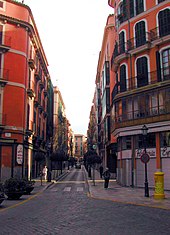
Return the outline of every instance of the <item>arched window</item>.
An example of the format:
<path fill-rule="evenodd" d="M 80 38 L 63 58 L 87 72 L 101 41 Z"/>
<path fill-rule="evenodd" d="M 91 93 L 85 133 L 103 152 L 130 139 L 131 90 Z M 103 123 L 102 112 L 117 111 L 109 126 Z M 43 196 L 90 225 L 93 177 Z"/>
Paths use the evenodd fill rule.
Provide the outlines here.
<path fill-rule="evenodd" d="M 148 85 L 148 61 L 147 57 L 140 57 L 142 58 L 138 58 L 137 61 L 136 65 L 137 69 L 137 87 L 142 87 Z"/>
<path fill-rule="evenodd" d="M 127 78 L 126 73 L 126 67 L 127 66 L 123 65 L 121 66 L 120 67 L 120 92 L 123 92 L 127 90 L 126 81 L 126 76 Z"/>
<path fill-rule="evenodd" d="M 136 47 L 138 47 L 145 44 L 146 42 L 146 35 L 145 22 L 143 21 L 141 21 L 135 25 L 135 35 L 136 43 Z"/>
<path fill-rule="evenodd" d="M 164 10 L 159 12 L 158 16 L 159 26 L 159 36 L 162 37 L 167 35 L 170 34 L 170 9 L 166 9 Z"/>
<path fill-rule="evenodd" d="M 124 53 L 125 51 L 125 33 L 123 30 L 119 35 L 119 46 L 120 54 Z"/>

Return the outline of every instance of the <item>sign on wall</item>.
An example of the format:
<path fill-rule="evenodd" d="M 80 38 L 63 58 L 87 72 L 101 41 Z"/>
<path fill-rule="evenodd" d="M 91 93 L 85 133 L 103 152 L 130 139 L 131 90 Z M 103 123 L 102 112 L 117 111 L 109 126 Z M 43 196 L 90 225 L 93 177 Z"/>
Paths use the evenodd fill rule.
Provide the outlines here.
<path fill-rule="evenodd" d="M 16 160 L 18 164 L 22 164 L 23 162 L 23 145 L 19 144 L 18 143 L 17 149 L 17 153 Z"/>

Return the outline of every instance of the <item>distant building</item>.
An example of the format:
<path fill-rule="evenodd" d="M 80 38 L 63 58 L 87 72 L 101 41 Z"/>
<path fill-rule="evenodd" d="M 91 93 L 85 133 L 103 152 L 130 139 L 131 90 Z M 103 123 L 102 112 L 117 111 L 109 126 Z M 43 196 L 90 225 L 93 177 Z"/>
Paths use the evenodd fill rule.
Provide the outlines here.
<path fill-rule="evenodd" d="M 85 146 L 86 139 L 84 135 L 80 134 L 74 134 L 74 157 L 78 159 L 79 160 L 81 160 L 83 158 L 85 151 L 86 151 Z"/>

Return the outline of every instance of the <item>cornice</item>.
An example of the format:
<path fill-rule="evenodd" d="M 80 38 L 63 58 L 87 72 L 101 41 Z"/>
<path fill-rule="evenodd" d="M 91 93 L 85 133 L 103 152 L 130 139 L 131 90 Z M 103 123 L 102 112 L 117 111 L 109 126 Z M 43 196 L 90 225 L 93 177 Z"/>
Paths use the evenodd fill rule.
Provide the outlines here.
<path fill-rule="evenodd" d="M 28 32 L 36 51 L 38 56 L 42 62 L 42 65 L 44 69 L 45 74 L 48 75 L 49 75 L 48 68 L 47 70 L 48 62 L 45 55 L 40 39 L 38 38 L 33 26 L 29 23 L 25 21 L 15 18 L 1 14 L 0 15 L 0 20 L 4 22 L 6 24 L 8 23 L 16 25 L 16 26 L 24 28 Z"/>
<path fill-rule="evenodd" d="M 107 42 L 109 30 L 111 30 L 116 26 L 113 24 L 109 24 L 108 26 L 107 24 L 104 30 L 104 34 L 102 44 L 101 51 L 100 53 L 98 67 L 97 71 L 99 74 L 102 69 L 103 63 L 103 59 L 105 56 L 105 50 Z"/>

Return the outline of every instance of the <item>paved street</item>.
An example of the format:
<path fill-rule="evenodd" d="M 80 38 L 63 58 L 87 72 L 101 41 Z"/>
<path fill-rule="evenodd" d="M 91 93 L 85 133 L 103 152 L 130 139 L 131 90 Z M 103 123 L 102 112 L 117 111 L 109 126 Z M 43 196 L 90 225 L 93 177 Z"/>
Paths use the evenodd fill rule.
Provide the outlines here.
<path fill-rule="evenodd" d="M 170 210 L 137 205 L 124 202 L 112 201 L 106 196 L 114 193 L 114 189 L 111 188 L 115 182 L 110 182 L 110 188 L 107 190 L 102 189 L 103 183 L 99 181 L 96 173 L 96 185 L 93 187 L 93 181 L 89 180 L 83 168 L 81 169 L 76 169 L 72 168 L 66 175 L 58 181 L 52 184 L 43 182 L 43 186 L 39 186 L 35 187 L 35 191 L 29 196 L 24 196 L 18 201 L 11 201 L 7 200 L 3 202 L 0 207 L 0 234 L 7 235 L 48 234 L 52 235 L 54 234 L 65 235 L 69 234 L 98 235 L 129 235 L 152 234 L 156 235 L 165 234 L 170 234 Z M 102 195 L 98 197 L 97 197 L 100 191 Z"/>

